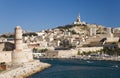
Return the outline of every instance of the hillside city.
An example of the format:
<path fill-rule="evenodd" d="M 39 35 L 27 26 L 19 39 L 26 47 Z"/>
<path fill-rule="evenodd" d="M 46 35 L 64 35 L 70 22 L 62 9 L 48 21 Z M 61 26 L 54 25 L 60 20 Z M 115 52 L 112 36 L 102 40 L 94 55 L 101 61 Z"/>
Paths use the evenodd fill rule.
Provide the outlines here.
<path fill-rule="evenodd" d="M 119 56 L 120 54 L 120 44 L 119 46 L 120 39 L 119 41 L 120 33 L 120 28 L 115 28 L 107 27 L 100 25 L 95 24 L 91 24 L 84 22 L 81 21 L 80 16 L 81 15 L 78 15 L 75 21 L 71 24 L 63 26 L 59 26 L 56 28 L 45 30 L 40 31 L 36 32 L 29 32 L 23 31 L 23 35 L 22 33 L 23 39 L 22 37 L 24 49 L 27 48 L 28 48 L 32 49 L 34 58 L 89 58 L 93 56 L 107 56 L 107 58 L 111 56 Z M 0 37 L 0 58 L 1 63 L 3 58 L 3 52 L 8 52 L 8 53 L 14 50 L 15 49 L 14 42 L 14 37 L 15 39 L 14 33 L 7 33 L 5 34 L 1 34 Z M 5 62 L 7 61 L 2 61 Z M 110 57 L 109 59 L 111 59 Z"/>
<path fill-rule="evenodd" d="M 29 32 L 22 30 L 22 27 L 20 26 L 16 26 L 14 33 L 9 33 L 1 34 L 0 37 L 0 71 L 11 70 L 15 69 L 14 71 L 10 71 L 7 73 L 2 73 L 0 74 L 0 78 L 4 75 L 4 77 L 3 78 L 6 76 L 11 75 L 10 78 L 12 78 L 17 75 L 18 78 L 22 75 L 23 76 L 28 76 L 34 73 L 44 69 L 45 68 L 47 68 L 51 65 L 44 63 L 40 62 L 34 59 L 43 58 L 70 58 L 83 59 L 102 60 L 112 60 L 119 61 L 120 59 L 120 28 L 115 28 L 107 27 L 100 25 L 95 24 L 91 24 L 81 21 L 80 16 L 81 15 L 78 15 L 75 21 L 71 24 L 55 27 L 57 28 L 50 29 L 34 32 Z M 19 70 L 21 70 L 21 72 L 17 73 L 15 72 Z M 25 70 L 28 73 L 24 74 Z M 32 70 L 36 68 L 35 72 Z M 16 74 L 11 74 L 11 73 L 15 73 Z M 39 67 L 40 65 L 40 69 Z"/>

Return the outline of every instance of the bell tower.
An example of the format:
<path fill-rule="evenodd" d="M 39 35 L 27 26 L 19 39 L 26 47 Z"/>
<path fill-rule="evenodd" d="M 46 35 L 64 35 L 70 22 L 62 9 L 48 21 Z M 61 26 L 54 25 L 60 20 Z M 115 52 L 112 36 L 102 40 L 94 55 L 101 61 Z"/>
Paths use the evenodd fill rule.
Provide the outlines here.
<path fill-rule="evenodd" d="M 80 18 L 80 14 L 78 14 L 76 22 L 81 22 Z"/>

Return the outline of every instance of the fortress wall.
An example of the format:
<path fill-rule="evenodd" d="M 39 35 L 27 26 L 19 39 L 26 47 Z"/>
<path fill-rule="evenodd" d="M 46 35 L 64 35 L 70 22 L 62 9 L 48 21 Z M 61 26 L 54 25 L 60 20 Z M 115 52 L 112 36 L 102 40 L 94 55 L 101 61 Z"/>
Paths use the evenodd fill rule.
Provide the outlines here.
<path fill-rule="evenodd" d="M 33 58 L 32 51 L 23 51 L 21 52 L 17 51 L 19 52 L 14 51 L 12 54 L 12 56 L 15 56 L 13 57 L 12 58 L 12 62 L 18 64 L 26 62 L 29 62 L 33 60 Z"/>
<path fill-rule="evenodd" d="M 4 43 L 0 43 L 0 51 L 3 51 L 4 47 Z"/>
<path fill-rule="evenodd" d="M 107 41 L 105 42 L 118 42 L 119 38 L 120 37 L 116 37 L 114 38 L 107 38 Z"/>
<path fill-rule="evenodd" d="M 68 58 L 74 56 L 76 56 L 78 52 L 78 50 L 59 50 L 58 53 L 58 57 L 63 58 Z M 79 48 L 80 53 L 81 52 L 85 51 L 86 52 L 93 51 L 97 51 L 103 49 L 103 47 L 81 47 L 83 48 Z"/>
<path fill-rule="evenodd" d="M 6 51 L 8 52 L 3 51 L 5 52 L 0 52 L 0 62 L 6 62 L 7 63 L 12 61 L 11 57 L 12 59 L 12 57 L 11 53 L 12 55 L 12 51 Z"/>
<path fill-rule="evenodd" d="M 110 36 L 107 34 L 97 34 L 97 36 L 101 37 L 99 38 L 105 38 Z"/>
<path fill-rule="evenodd" d="M 58 53 L 58 57 L 64 58 L 71 57 L 77 55 L 77 51 L 75 50 L 59 50 Z"/>
<path fill-rule="evenodd" d="M 79 51 L 83 52 L 83 51 L 87 52 L 92 51 L 97 51 L 103 49 L 103 47 L 81 47 L 83 48 L 79 48 Z"/>

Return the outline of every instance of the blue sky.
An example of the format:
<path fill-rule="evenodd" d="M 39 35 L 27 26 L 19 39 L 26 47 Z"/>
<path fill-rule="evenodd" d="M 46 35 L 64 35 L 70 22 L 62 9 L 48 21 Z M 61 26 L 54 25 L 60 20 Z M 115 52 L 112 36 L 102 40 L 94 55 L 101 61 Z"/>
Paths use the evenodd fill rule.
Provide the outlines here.
<path fill-rule="evenodd" d="M 22 27 L 24 30 L 37 31 L 45 29 L 54 28 L 58 26 L 69 24 L 73 23 L 74 19 L 75 21 L 78 14 L 79 12 L 81 16 L 81 20 L 91 24 L 94 23 L 94 24 L 98 24 L 110 27 L 119 27 L 120 25 L 120 0 L 0 0 L 0 33 L 11 32 L 15 31 L 14 30 L 14 27 L 18 25 L 22 26 Z"/>

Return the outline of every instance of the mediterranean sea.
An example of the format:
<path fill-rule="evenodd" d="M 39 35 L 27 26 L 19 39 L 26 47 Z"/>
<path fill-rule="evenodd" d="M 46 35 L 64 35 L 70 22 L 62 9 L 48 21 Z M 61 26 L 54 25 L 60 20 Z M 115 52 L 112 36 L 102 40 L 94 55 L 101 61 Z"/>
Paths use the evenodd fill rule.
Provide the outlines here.
<path fill-rule="evenodd" d="M 52 64 L 53 65 L 49 68 L 41 72 L 39 72 L 35 74 L 28 78 L 120 78 L 120 62 L 116 61 L 104 61 L 88 60 L 72 59 L 40 59 L 40 61 Z"/>

